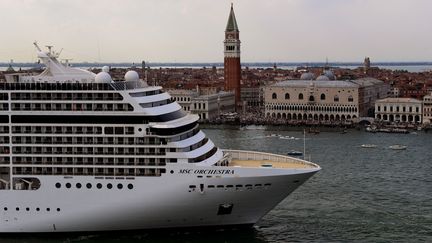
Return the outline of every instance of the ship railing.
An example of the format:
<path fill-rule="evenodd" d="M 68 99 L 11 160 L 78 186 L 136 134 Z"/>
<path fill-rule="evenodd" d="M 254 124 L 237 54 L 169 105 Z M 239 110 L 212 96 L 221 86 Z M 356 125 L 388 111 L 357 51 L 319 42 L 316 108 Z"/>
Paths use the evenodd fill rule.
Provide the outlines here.
<path fill-rule="evenodd" d="M 231 160 L 257 160 L 261 161 L 278 162 L 282 162 L 298 164 L 305 166 L 319 168 L 319 166 L 311 162 L 297 158 L 281 155 L 262 152 L 253 151 L 237 150 L 222 150 L 224 151 L 224 156 L 226 155 L 225 154 L 229 154 L 231 158 Z"/>
<path fill-rule="evenodd" d="M 112 87 L 116 90 L 130 90 L 135 89 L 148 87 L 148 86 L 144 81 L 140 80 L 138 81 L 121 81 L 110 83 Z"/>

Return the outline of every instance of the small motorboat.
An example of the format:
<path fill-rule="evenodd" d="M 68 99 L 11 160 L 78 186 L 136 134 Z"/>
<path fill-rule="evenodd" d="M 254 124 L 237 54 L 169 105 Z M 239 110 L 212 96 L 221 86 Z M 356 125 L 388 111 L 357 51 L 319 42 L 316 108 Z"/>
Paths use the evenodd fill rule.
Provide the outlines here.
<path fill-rule="evenodd" d="M 364 148 L 375 148 L 378 146 L 374 144 L 362 144 L 361 147 Z"/>
<path fill-rule="evenodd" d="M 404 150 L 408 147 L 407 146 L 398 144 L 394 145 L 389 146 L 390 149 L 397 150 Z"/>
<path fill-rule="evenodd" d="M 290 150 L 287 154 L 287 155 L 292 156 L 301 156 L 304 154 L 302 152 L 293 150 L 291 152 Z"/>

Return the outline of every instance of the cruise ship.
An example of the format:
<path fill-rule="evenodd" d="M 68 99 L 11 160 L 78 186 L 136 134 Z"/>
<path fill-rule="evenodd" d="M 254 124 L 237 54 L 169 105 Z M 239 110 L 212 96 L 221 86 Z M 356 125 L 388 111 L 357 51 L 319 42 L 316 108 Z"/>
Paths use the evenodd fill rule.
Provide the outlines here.
<path fill-rule="evenodd" d="M 252 226 L 286 197 L 320 169 L 318 165 L 298 158 L 255 151 L 225 150 L 219 148 L 199 129 L 198 116 L 184 112 L 162 87 L 149 85 L 133 70 L 126 72 L 124 81 L 113 81 L 106 66 L 98 74 L 72 67 L 59 61 L 59 54 L 51 49 L 43 50 L 35 43 L 38 57 L 46 67 L 39 75 L 7 74 L 5 82 L 0 83 L 0 232 L 71 232 L 152 229 L 209 226 Z"/>

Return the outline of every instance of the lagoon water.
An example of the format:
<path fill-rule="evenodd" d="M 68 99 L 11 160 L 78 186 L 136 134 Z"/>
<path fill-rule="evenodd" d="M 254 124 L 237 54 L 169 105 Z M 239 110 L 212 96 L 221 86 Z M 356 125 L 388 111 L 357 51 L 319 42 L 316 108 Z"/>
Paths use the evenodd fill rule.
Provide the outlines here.
<path fill-rule="evenodd" d="M 355 130 L 350 130 L 345 134 L 335 131 L 306 136 L 306 144 L 307 156 L 320 165 L 323 169 L 282 202 L 251 229 L 241 230 L 189 230 L 150 232 L 91 233 L 50 235 L 23 235 L 0 236 L 0 241 L 19 242 L 186 242 L 190 243 L 203 242 L 360 242 L 432 242 L 432 133 L 404 134 L 373 134 Z M 254 126 L 241 130 L 235 127 L 221 126 L 204 128 L 205 133 L 221 148 L 255 150 L 283 154 L 291 149 L 303 151 L 303 132 L 283 130 L 277 127 L 258 127 Z M 388 149 L 392 144 L 402 144 L 408 146 L 407 150 L 399 151 Z M 378 148 L 360 148 L 361 144 L 376 144 Z M 279 136 L 299 138 L 297 139 L 280 139 Z"/>

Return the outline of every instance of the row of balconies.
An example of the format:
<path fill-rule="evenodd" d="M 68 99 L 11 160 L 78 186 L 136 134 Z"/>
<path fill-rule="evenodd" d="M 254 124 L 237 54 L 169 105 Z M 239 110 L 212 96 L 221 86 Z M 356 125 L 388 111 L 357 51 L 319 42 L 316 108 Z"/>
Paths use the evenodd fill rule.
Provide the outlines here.
<path fill-rule="evenodd" d="M 51 165 L 108 165 L 121 166 L 125 165 L 132 166 L 165 166 L 167 161 L 172 162 L 171 159 L 159 158 L 140 158 L 104 157 L 41 157 L 13 157 L 13 164 L 28 164 Z M 3 164 L 9 164 L 9 157 L 0 157 L 0 160 L 3 159 Z"/>
<path fill-rule="evenodd" d="M 11 107 L 13 111 L 133 111 L 132 105 L 128 104 L 109 104 L 103 103 L 105 104 L 99 103 L 60 103 L 55 104 L 47 103 L 11 103 Z"/>
<path fill-rule="evenodd" d="M 12 133 L 25 133 L 32 134 L 30 133 L 41 134 L 102 134 L 102 127 L 82 126 L 13 126 L 12 129 Z M 127 127 L 127 132 L 133 132 L 130 134 L 133 134 L 134 128 L 132 127 Z"/>
<path fill-rule="evenodd" d="M 20 147 L 14 146 L 12 149 L 13 154 L 57 154 L 66 155 L 70 154 L 79 155 L 134 155 L 159 155 L 157 156 L 165 155 L 167 149 L 163 148 L 133 148 L 111 147 L 34 147 L 26 146 Z M 9 147 L 0 147 L 0 154 L 5 154 L 9 153 Z M 175 152 L 178 150 L 175 148 L 170 148 L 169 152 Z"/>
<path fill-rule="evenodd" d="M 163 168 L 141 168 L 137 169 L 131 168 L 90 168 L 54 167 L 14 167 L 12 171 L 16 175 L 67 175 L 74 176 L 81 175 L 104 176 L 159 176 L 167 171 Z"/>
<path fill-rule="evenodd" d="M 116 93 L 86 93 L 79 92 L 75 93 L 11 93 L 11 100 L 97 100 L 112 101 L 116 101 L 123 100 L 123 98 L 120 94 Z"/>
<path fill-rule="evenodd" d="M 7 82 L 5 83 L 0 83 L 0 90 L 28 90 L 32 91 L 37 90 L 68 91 L 79 90 L 93 90 L 100 91 L 104 90 L 109 91 L 113 90 L 113 89 L 110 83 L 96 83 L 76 82 L 72 83 L 60 82 L 44 83 L 46 82 L 33 82 L 29 83 L 23 82 L 13 83 Z"/>
<path fill-rule="evenodd" d="M 72 144 L 83 144 L 106 145 L 167 145 L 167 139 L 163 138 L 147 137 L 109 137 L 105 136 L 101 137 L 71 137 L 57 136 L 53 137 L 49 136 L 12 136 L 12 144 Z M 5 143 L 8 143 L 9 136 L 0 137 L 0 141 L 5 141 Z"/>

